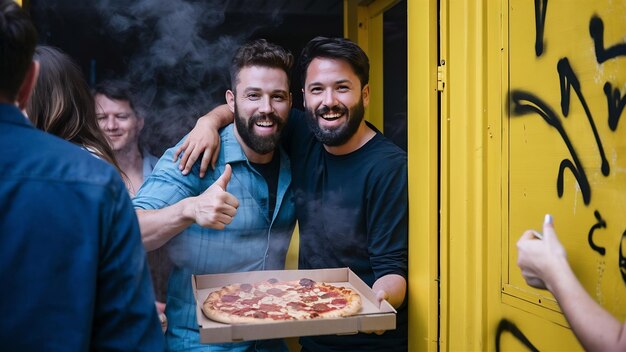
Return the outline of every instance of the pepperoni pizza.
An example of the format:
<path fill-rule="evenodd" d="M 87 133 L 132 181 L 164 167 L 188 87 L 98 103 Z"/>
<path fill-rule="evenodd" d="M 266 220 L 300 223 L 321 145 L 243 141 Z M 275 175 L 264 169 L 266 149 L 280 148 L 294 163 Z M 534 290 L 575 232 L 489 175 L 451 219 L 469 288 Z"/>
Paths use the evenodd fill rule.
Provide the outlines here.
<path fill-rule="evenodd" d="M 280 281 L 273 279 L 252 284 L 232 284 L 210 293 L 203 305 L 202 310 L 207 317 L 218 322 L 229 323 L 246 323 L 317 319 L 322 318 L 333 318 L 353 315 L 359 312 L 361 308 L 361 296 L 352 289 L 325 283 L 316 282 L 307 278 L 297 281 Z"/>

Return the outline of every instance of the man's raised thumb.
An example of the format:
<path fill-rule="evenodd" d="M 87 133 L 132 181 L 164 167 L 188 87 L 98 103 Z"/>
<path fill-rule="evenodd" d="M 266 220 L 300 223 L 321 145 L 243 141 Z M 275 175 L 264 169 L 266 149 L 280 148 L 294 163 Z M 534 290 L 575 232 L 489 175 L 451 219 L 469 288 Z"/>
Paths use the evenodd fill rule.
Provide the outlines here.
<path fill-rule="evenodd" d="M 213 183 L 217 185 L 225 191 L 226 191 L 227 187 L 232 175 L 232 169 L 230 165 L 226 163 L 225 169 L 221 176 Z"/>

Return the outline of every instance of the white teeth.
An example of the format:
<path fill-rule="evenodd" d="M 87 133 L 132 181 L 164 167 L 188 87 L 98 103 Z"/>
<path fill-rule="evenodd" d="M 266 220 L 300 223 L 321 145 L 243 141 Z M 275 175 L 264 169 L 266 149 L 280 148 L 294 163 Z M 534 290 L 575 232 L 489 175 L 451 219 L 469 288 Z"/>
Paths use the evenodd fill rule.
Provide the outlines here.
<path fill-rule="evenodd" d="M 327 119 L 335 119 L 340 117 L 342 115 L 338 113 L 333 113 L 331 114 L 326 114 L 322 115 L 322 118 Z"/>
<path fill-rule="evenodd" d="M 257 121 L 256 124 L 257 126 L 264 127 L 269 127 L 273 126 L 273 122 L 271 121 Z"/>

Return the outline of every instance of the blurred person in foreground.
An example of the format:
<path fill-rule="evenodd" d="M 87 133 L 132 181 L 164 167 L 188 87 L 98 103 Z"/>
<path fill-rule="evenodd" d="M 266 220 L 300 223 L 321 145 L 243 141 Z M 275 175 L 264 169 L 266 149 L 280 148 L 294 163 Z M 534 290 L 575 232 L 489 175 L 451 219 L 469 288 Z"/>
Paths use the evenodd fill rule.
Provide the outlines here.
<path fill-rule="evenodd" d="M 299 269 L 314 269 L 348 267 L 373 289 L 379 300 L 387 299 L 398 311 L 396 329 L 391 331 L 343 336 L 334 335 L 301 337 L 300 342 L 304 351 L 406 351 L 408 330 L 406 302 L 408 235 L 408 206 L 406 153 L 381 134 L 375 127 L 364 120 L 364 112 L 369 102 L 369 60 L 361 48 L 347 39 L 316 37 L 306 45 L 300 57 L 300 64 L 306 113 L 293 109 L 281 141 L 291 160 L 293 184 L 300 238 L 299 257 Z M 202 118 L 175 154 L 182 152 L 181 168 L 185 174 L 192 166 L 202 174 L 215 154 L 216 127 L 233 119 L 232 115 L 221 106 Z M 202 162 L 194 163 L 202 153 Z"/>
<path fill-rule="evenodd" d="M 145 119 L 134 104 L 133 90 L 128 82 L 119 80 L 106 80 L 97 84 L 93 90 L 93 94 L 95 101 L 95 112 L 98 125 L 101 130 L 107 137 L 116 159 L 120 166 L 122 174 L 126 176 L 128 180 L 126 184 L 129 193 L 133 198 L 137 191 L 152 172 L 159 159 L 150 153 L 147 148 L 141 147 L 140 140 L 141 132 L 144 126 Z M 160 319 L 164 328 L 167 328 L 167 320 L 164 314 L 168 279 L 173 266 L 164 247 L 146 253 L 157 300 L 156 304 L 160 314 Z"/>
<path fill-rule="evenodd" d="M 286 351 L 285 342 L 281 339 L 202 345 L 196 318 L 196 306 L 191 283 L 191 274 L 208 274 L 283 269 L 287 251 L 295 223 L 295 213 L 291 190 L 290 162 L 278 142 L 291 107 L 291 95 L 289 89 L 289 73 L 293 59 L 292 55 L 280 47 L 262 39 L 240 46 L 233 58 L 230 69 L 231 89 L 226 92 L 229 110 L 236 115 L 235 122 L 220 130 L 221 146 L 215 168 L 204 178 L 199 178 L 199 168 L 194 168 L 189 176 L 183 176 L 172 161 L 174 152 L 182 142 L 166 151 L 134 199 L 145 247 L 150 250 L 167 245 L 174 264 L 168 288 L 166 311 L 168 322 L 166 341 L 169 350 L 220 351 Z"/>
<path fill-rule="evenodd" d="M 163 351 L 163 337 L 161 333 L 137 221 L 121 178 L 112 166 L 73 144 L 35 128 L 19 110 L 26 107 L 39 71 L 39 63 L 32 60 L 37 38 L 34 27 L 20 7 L 11 0 L 0 0 L 0 147 L 3 152 L 0 159 L 0 279 L 5 287 L 0 302 L 0 345 L 3 351 L 49 351 L 124 350 Z"/>
<path fill-rule="evenodd" d="M 517 262 L 528 285 L 540 289 L 547 289 L 554 295 L 569 324 L 575 335 L 585 350 L 590 351 L 626 351 L 626 324 L 620 322 L 596 302 L 585 290 L 574 274 L 568 262 L 565 250 L 557 237 L 552 221 L 552 216 L 548 214 L 545 218 L 543 226 L 543 234 L 539 234 L 533 230 L 527 230 L 517 242 L 518 254 Z"/>

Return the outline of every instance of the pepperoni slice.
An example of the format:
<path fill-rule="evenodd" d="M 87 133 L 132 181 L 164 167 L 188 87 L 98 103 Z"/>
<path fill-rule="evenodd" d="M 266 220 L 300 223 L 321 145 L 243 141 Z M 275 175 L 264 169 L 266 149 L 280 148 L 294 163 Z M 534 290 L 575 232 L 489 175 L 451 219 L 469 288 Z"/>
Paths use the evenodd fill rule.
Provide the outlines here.
<path fill-rule="evenodd" d="M 299 281 L 299 283 L 300 285 L 306 287 L 313 287 L 311 286 L 315 285 L 315 281 L 307 278 L 304 278 Z"/>
<path fill-rule="evenodd" d="M 318 297 L 316 296 L 306 296 L 302 298 L 303 303 L 304 302 L 309 303 L 313 302 L 318 301 Z"/>
<path fill-rule="evenodd" d="M 278 282 L 279 280 L 275 278 L 271 278 L 267 280 L 268 283 L 273 284 Z"/>
<path fill-rule="evenodd" d="M 232 311 L 231 314 L 236 315 L 243 316 L 247 313 L 253 310 L 253 308 L 245 307 L 246 308 L 242 308 Z"/>
<path fill-rule="evenodd" d="M 251 306 L 256 304 L 263 298 L 261 297 L 253 297 L 255 298 L 245 299 L 241 300 L 240 304 L 247 306 Z"/>
<path fill-rule="evenodd" d="M 342 298 L 335 298 L 337 299 L 333 299 L 331 302 L 332 305 L 344 306 L 347 305 L 348 301 L 346 299 Z"/>
<path fill-rule="evenodd" d="M 266 292 L 271 295 L 278 297 L 282 297 L 285 293 L 283 290 L 276 288 L 271 288 L 266 291 Z"/>
<path fill-rule="evenodd" d="M 291 302 L 287 303 L 287 306 L 297 309 L 302 310 L 308 307 L 307 305 L 301 302 Z"/>
<path fill-rule="evenodd" d="M 237 301 L 240 297 L 236 295 L 224 295 L 221 297 L 221 301 L 223 302 L 227 302 L 228 303 Z"/>
<path fill-rule="evenodd" d="M 266 304 L 262 303 L 259 307 L 259 310 L 261 310 L 265 312 L 273 312 L 280 311 L 281 309 L 281 307 L 275 304 Z"/>
<path fill-rule="evenodd" d="M 313 310 L 320 313 L 325 312 L 332 310 L 332 308 L 328 307 L 326 304 L 322 303 L 317 303 L 312 306 L 312 308 Z"/>
<path fill-rule="evenodd" d="M 339 293 L 334 291 L 329 291 L 331 292 L 324 293 L 321 297 L 321 298 L 326 299 L 330 298 L 339 297 L 340 295 Z"/>
<path fill-rule="evenodd" d="M 253 293 L 255 297 L 259 297 L 261 298 L 266 296 L 268 295 L 264 292 L 258 290 L 254 290 L 256 291 L 253 291 Z"/>
<path fill-rule="evenodd" d="M 240 285 L 240 289 L 245 292 L 249 292 L 252 290 L 253 286 L 250 284 L 245 283 Z"/>
<path fill-rule="evenodd" d="M 295 318 L 290 315 L 286 313 L 282 313 L 284 314 L 271 314 L 268 316 L 274 320 L 295 320 Z"/>

